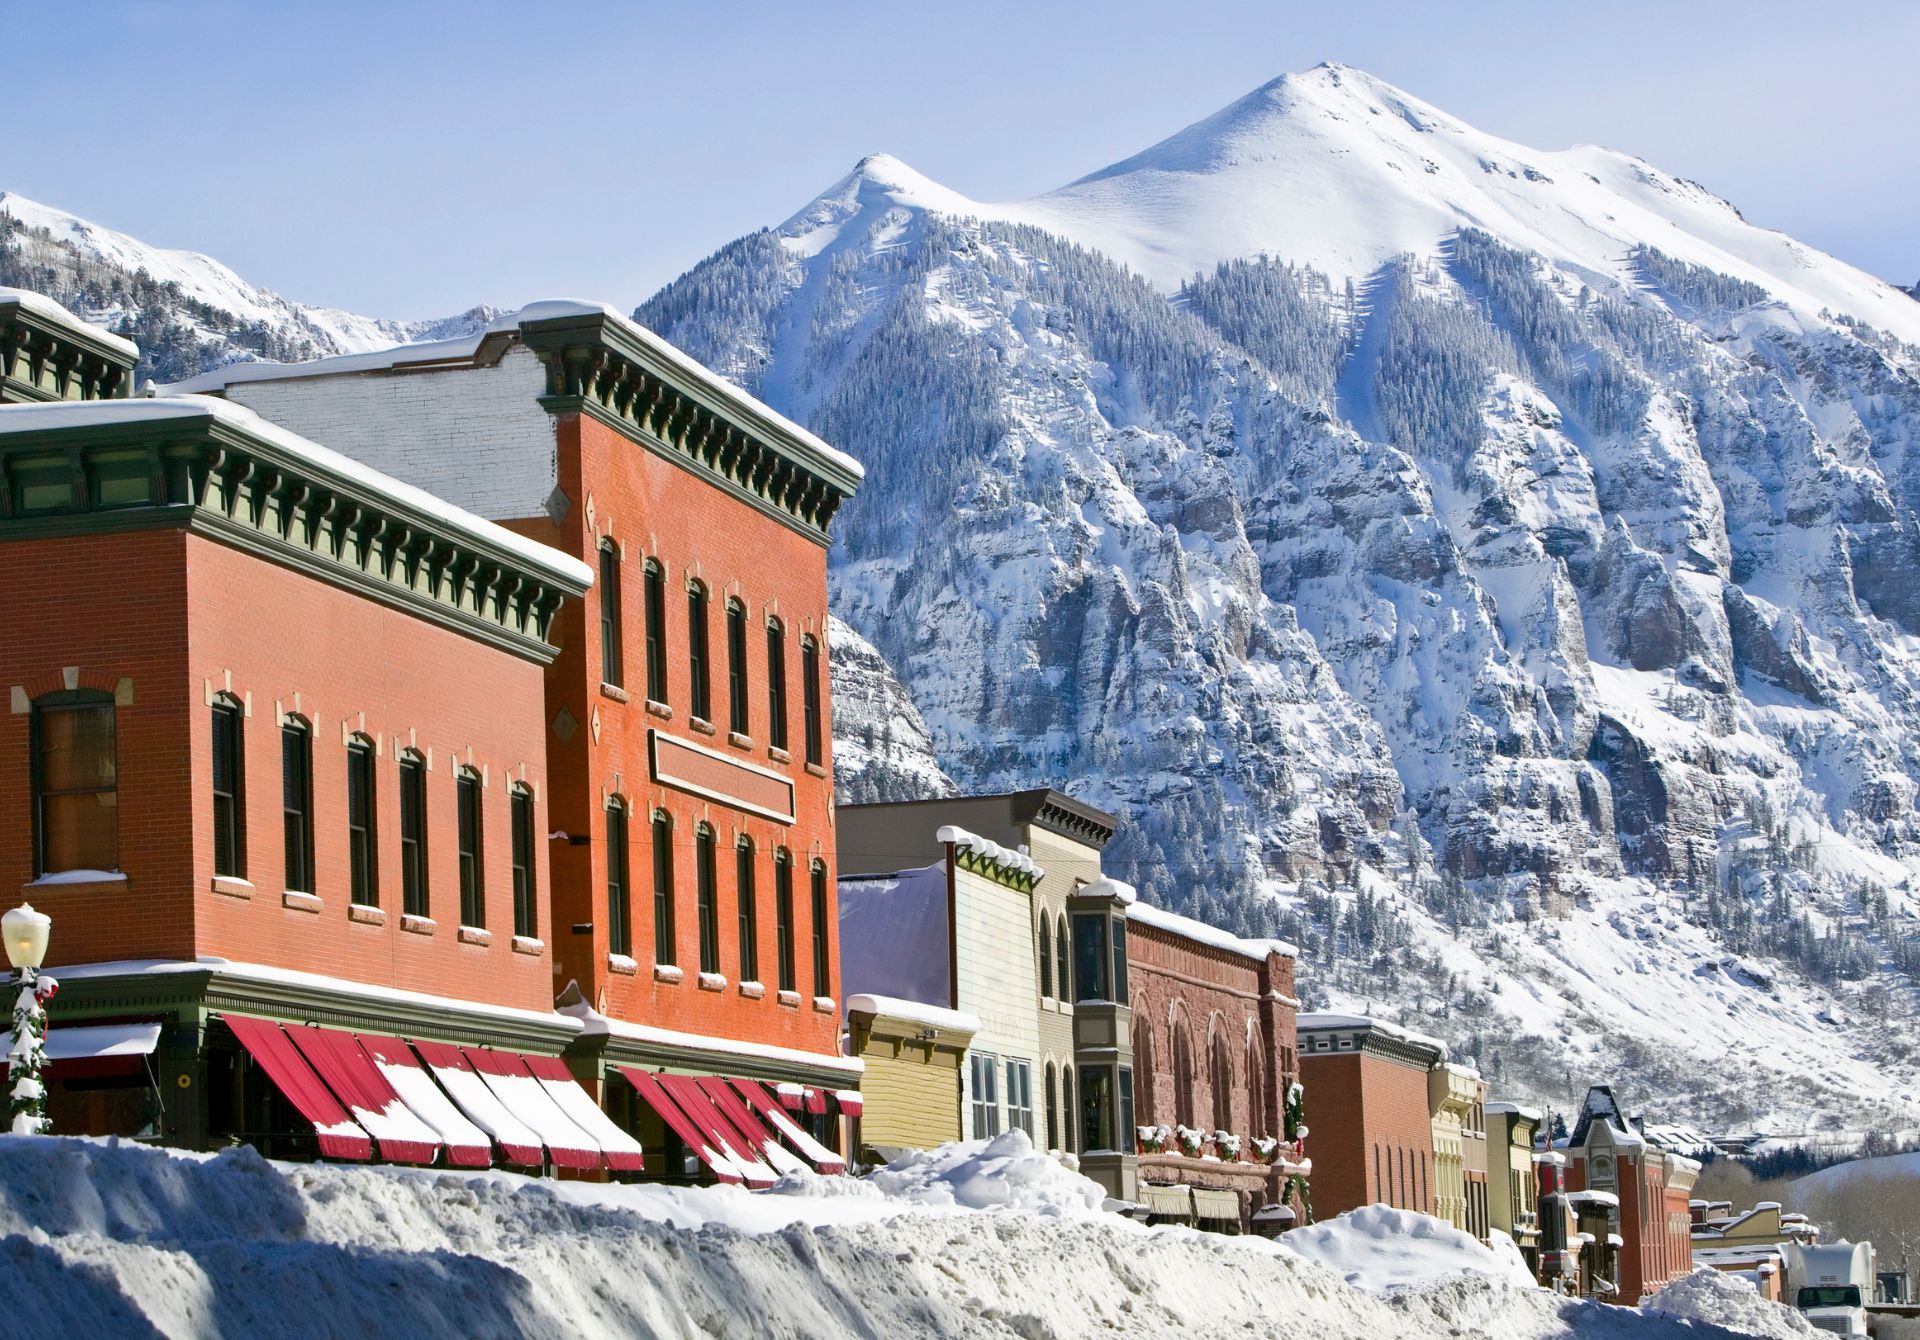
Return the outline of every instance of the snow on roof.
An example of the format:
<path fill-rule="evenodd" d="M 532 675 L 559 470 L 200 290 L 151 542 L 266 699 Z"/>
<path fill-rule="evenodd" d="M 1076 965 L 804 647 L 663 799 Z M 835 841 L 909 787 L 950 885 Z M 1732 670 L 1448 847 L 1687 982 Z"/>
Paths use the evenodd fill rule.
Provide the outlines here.
<path fill-rule="evenodd" d="M 588 316 L 606 316 L 626 334 L 751 418 L 759 417 L 860 480 L 865 470 L 855 458 L 837 449 L 703 365 L 666 340 L 606 303 L 571 299 L 538 301 L 496 319 L 482 334 L 457 339 L 409 344 L 369 353 L 345 355 L 296 364 L 257 362 L 231 364 L 163 388 L 169 393 L 218 391 L 236 383 L 392 370 L 404 366 L 457 362 L 472 358 L 489 335 L 519 331 L 530 323 Z"/>
<path fill-rule="evenodd" d="M 1475 1066 L 1449 1061 L 1443 1061 L 1442 1066 L 1448 1073 L 1466 1080 L 1477 1081 L 1481 1080 L 1481 1074 Z"/>
<path fill-rule="evenodd" d="M 1375 1017 L 1327 1012 L 1301 1013 L 1296 1020 L 1296 1028 L 1298 1032 L 1356 1029 L 1371 1029 L 1397 1039 L 1437 1050 L 1441 1061 L 1445 1061 L 1450 1053 L 1447 1044 L 1436 1038 L 1414 1031 Z"/>
<path fill-rule="evenodd" d="M 1568 1201 L 1577 1204 L 1594 1204 L 1610 1207 L 1617 1207 L 1619 1203 L 1618 1195 L 1610 1192 L 1589 1189 L 1565 1193 Z"/>
<path fill-rule="evenodd" d="M 857 993 L 848 997 L 846 1004 L 849 1013 L 862 1013 L 896 1018 L 949 1032 L 972 1034 L 979 1031 L 980 1021 L 976 1015 L 898 997 L 866 993 Z"/>
<path fill-rule="evenodd" d="M 305 463 L 357 485 L 493 548 L 504 550 L 532 568 L 581 589 L 591 585 L 595 574 L 586 564 L 554 548 L 501 527 L 414 486 L 405 483 L 288 430 L 235 403 L 205 395 L 180 395 L 137 399 L 14 405 L 0 409 L 0 435 L 58 429 L 78 429 L 136 423 L 201 419 L 216 421 L 267 441 Z"/>
<path fill-rule="evenodd" d="M 131 361 L 137 361 L 140 352 L 134 342 L 79 318 L 63 306 L 42 294 L 26 289 L 0 286 L 0 305 L 15 305 L 40 317 L 50 323 L 112 347 Z"/>
<path fill-rule="evenodd" d="M 937 830 L 936 841 L 968 849 L 983 859 L 1037 879 L 1044 878 L 1045 872 L 1027 853 L 1004 847 L 956 825 L 945 825 Z"/>
<path fill-rule="evenodd" d="M 1543 1120 L 1543 1113 L 1538 1109 L 1509 1101 L 1495 1101 L 1484 1104 L 1484 1111 L 1489 1114 L 1514 1115 L 1537 1123 Z"/>
<path fill-rule="evenodd" d="M 1137 900 L 1137 892 L 1132 884 L 1105 875 L 1075 891 L 1077 896 L 1086 897 L 1106 897 L 1125 904 L 1134 905 Z"/>
<path fill-rule="evenodd" d="M 1129 906 L 1127 912 L 1128 919 L 1263 963 L 1272 952 L 1291 958 L 1298 957 L 1298 948 L 1292 944 L 1278 939 L 1255 939 L 1242 937 L 1218 927 L 1134 900 Z"/>
<path fill-rule="evenodd" d="M 579 1025 L 583 1036 L 604 1035 L 728 1056 L 768 1060 L 857 1075 L 864 1071 L 863 1060 L 781 1046 L 677 1031 L 603 1016 L 582 1000 L 557 1007 L 556 1012 Z"/>

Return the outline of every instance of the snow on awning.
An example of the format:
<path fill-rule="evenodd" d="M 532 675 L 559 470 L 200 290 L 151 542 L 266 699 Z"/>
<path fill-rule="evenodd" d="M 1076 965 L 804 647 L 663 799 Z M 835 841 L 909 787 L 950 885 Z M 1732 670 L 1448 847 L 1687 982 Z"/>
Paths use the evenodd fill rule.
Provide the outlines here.
<path fill-rule="evenodd" d="M 751 1143 L 733 1127 L 692 1077 L 662 1073 L 657 1079 L 681 1107 L 682 1111 L 702 1129 L 721 1152 L 727 1155 L 738 1169 L 749 1187 L 771 1186 L 776 1178 L 770 1167 L 753 1153 Z"/>
<path fill-rule="evenodd" d="M 857 1117 L 861 1116 L 863 1107 L 863 1098 L 859 1091 L 841 1090 L 835 1092 L 834 1097 L 842 1116 Z"/>
<path fill-rule="evenodd" d="M 1189 1219 L 1195 1217 L 1191 1189 L 1183 1184 L 1166 1185 L 1141 1183 L 1137 1192 L 1139 1201 L 1150 1213 L 1166 1217 Z"/>
<path fill-rule="evenodd" d="M 824 1115 L 827 1110 L 827 1093 L 824 1089 L 810 1088 L 804 1093 L 805 1111 L 814 1115 Z"/>
<path fill-rule="evenodd" d="M 774 1131 L 819 1171 L 826 1174 L 840 1174 L 846 1171 L 846 1162 L 841 1156 L 818 1142 L 806 1131 L 794 1122 L 759 1082 L 750 1079 L 736 1078 L 730 1081 L 749 1106 Z"/>
<path fill-rule="evenodd" d="M 555 1166 L 594 1170 L 601 1168 L 603 1160 L 598 1142 L 569 1118 L 527 1066 L 525 1058 L 515 1053 L 479 1048 L 462 1048 L 461 1053 L 505 1107 L 538 1134 Z"/>
<path fill-rule="evenodd" d="M 49 1076 L 60 1079 L 79 1079 L 138 1074 L 144 1066 L 143 1058 L 155 1050 L 162 1026 L 157 1022 L 48 1028 L 44 1041 Z"/>
<path fill-rule="evenodd" d="M 285 1023 L 283 1030 L 364 1130 L 373 1137 L 382 1161 L 425 1164 L 433 1163 L 444 1147 L 436 1131 L 410 1110 L 349 1033 L 308 1024 Z"/>
<path fill-rule="evenodd" d="M 807 1091 L 805 1086 L 792 1082 L 779 1082 L 776 1087 L 779 1102 L 784 1107 L 793 1111 L 804 1111 Z"/>
<path fill-rule="evenodd" d="M 396 1037 L 362 1034 L 357 1039 L 378 1071 L 409 1108 L 435 1131 L 445 1145 L 449 1166 L 484 1168 L 492 1163 L 492 1142 L 487 1131 L 467 1118 L 434 1080 L 406 1042 Z"/>
<path fill-rule="evenodd" d="M 372 1159 L 372 1140 L 348 1113 L 278 1025 L 268 1020 L 227 1014 L 220 1016 L 271 1081 L 315 1129 L 321 1154 L 331 1157 L 363 1161 Z"/>
<path fill-rule="evenodd" d="M 1238 1222 L 1241 1216 L 1240 1200 L 1236 1192 L 1224 1190 L 1194 1187 L 1192 1191 L 1194 1214 L 1197 1219 Z"/>
<path fill-rule="evenodd" d="M 807 1164 L 786 1149 L 779 1138 L 724 1079 L 719 1077 L 703 1077 L 698 1082 L 710 1099 L 744 1136 L 753 1142 L 761 1157 L 776 1174 L 785 1175 L 809 1171 Z"/>
<path fill-rule="evenodd" d="M 683 1111 L 674 1097 L 659 1084 L 656 1075 L 639 1068 L 621 1065 L 616 1068 L 682 1143 L 724 1183 L 738 1184 L 744 1181 L 742 1173 L 728 1156 L 721 1152 L 703 1128 Z"/>
<path fill-rule="evenodd" d="M 593 1138 L 599 1145 L 608 1168 L 615 1171 L 640 1171 L 644 1164 L 642 1146 L 612 1121 L 579 1084 L 564 1062 L 555 1057 L 527 1056 L 521 1059 L 567 1118 Z"/>
<path fill-rule="evenodd" d="M 434 1077 L 467 1118 L 497 1142 L 507 1162 L 520 1166 L 539 1168 L 544 1162 L 543 1142 L 539 1134 L 504 1105 L 489 1088 L 481 1074 L 466 1062 L 457 1046 L 417 1040 L 412 1044 Z"/>

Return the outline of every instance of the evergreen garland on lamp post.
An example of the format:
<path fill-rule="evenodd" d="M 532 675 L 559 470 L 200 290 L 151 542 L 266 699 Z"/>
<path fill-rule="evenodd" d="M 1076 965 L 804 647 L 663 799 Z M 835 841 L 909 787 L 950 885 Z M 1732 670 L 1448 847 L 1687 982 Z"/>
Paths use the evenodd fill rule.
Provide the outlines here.
<path fill-rule="evenodd" d="M 1304 1142 L 1309 1132 L 1304 1120 L 1304 1087 L 1299 1081 L 1294 1081 L 1287 1090 L 1283 1118 L 1283 1132 L 1286 1142 L 1293 1147 L 1294 1161 L 1300 1162 L 1305 1160 Z M 1306 1176 L 1296 1172 L 1288 1178 L 1283 1198 L 1298 1195 L 1301 1211 L 1301 1223 L 1313 1222 L 1309 1186 Z"/>
<path fill-rule="evenodd" d="M 50 918 L 25 904 L 0 917 L 0 936 L 4 936 L 7 957 L 17 971 L 10 1041 L 7 1053 L 7 1104 L 9 1133 L 30 1135 L 45 1133 L 50 1124 L 45 1112 L 45 1092 L 42 1073 L 46 1060 L 44 1046 L 46 1023 L 44 1005 L 58 989 L 54 978 L 39 976 L 50 930 Z"/>

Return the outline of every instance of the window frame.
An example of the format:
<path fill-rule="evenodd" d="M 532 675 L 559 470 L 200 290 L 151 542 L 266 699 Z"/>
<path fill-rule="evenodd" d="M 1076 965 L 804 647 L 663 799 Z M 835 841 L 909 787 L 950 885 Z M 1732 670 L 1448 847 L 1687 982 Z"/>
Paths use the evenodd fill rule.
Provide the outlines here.
<path fill-rule="evenodd" d="M 283 885 L 287 891 L 317 894 L 314 861 L 312 760 L 313 729 L 302 718 L 287 716 L 281 722 L 283 827 L 284 850 Z M 288 794 L 296 786 L 298 795 Z"/>
<path fill-rule="evenodd" d="M 1080 1127 L 1078 1135 L 1081 1151 L 1115 1151 L 1118 1142 L 1114 1137 L 1114 1067 L 1103 1064 L 1081 1066 L 1080 1089 Z"/>
<path fill-rule="evenodd" d="M 786 993 L 797 993 L 797 974 L 793 912 L 793 863 L 791 853 L 783 846 L 774 851 L 776 919 L 776 990 Z"/>
<path fill-rule="evenodd" d="M 1055 928 L 1055 977 L 1056 999 L 1062 1004 L 1071 1005 L 1075 998 L 1072 987 L 1071 970 L 1071 944 L 1066 913 L 1057 914 Z"/>
<path fill-rule="evenodd" d="M 674 868 L 672 845 L 673 820 L 664 809 L 655 809 L 651 817 L 652 861 L 654 908 L 654 961 L 657 966 L 673 966 L 677 961 Z"/>
<path fill-rule="evenodd" d="M 695 836 L 696 862 L 696 907 L 699 937 L 699 971 L 704 975 L 719 975 L 720 967 L 717 916 L 717 869 L 716 834 L 710 825 L 702 823 L 697 826 Z"/>
<path fill-rule="evenodd" d="M 711 724 L 710 593 L 704 582 L 695 579 L 689 581 L 687 589 L 688 605 L 689 713 L 694 718 Z"/>
<path fill-rule="evenodd" d="M 809 634 L 801 639 L 803 698 L 804 757 L 807 764 L 818 767 L 824 766 L 823 727 L 823 705 L 819 681 L 821 656 L 819 640 Z"/>
<path fill-rule="evenodd" d="M 1021 1129 L 1031 1140 L 1034 1126 L 1034 1116 L 1032 1102 L 1032 1063 L 1030 1059 L 1008 1057 L 1005 1062 L 1006 1116 L 1006 1130 Z"/>
<path fill-rule="evenodd" d="M 479 772 L 471 767 L 461 767 L 455 772 L 457 849 L 459 854 L 460 926 L 476 929 L 486 929 L 484 814 L 484 782 Z"/>
<path fill-rule="evenodd" d="M 751 840 L 743 835 L 736 840 L 736 901 L 738 925 L 738 980 L 743 983 L 759 981 L 757 882 L 755 875 L 755 847 Z"/>
<path fill-rule="evenodd" d="M 650 557 L 643 562 L 643 593 L 646 657 L 646 699 L 665 706 L 669 701 L 668 657 L 665 606 L 665 571 L 658 559 Z"/>
<path fill-rule="evenodd" d="M 628 808 L 622 797 L 609 797 L 604 807 L 606 857 L 607 941 L 609 954 L 632 958 L 632 932 Z"/>
<path fill-rule="evenodd" d="M 1110 917 L 1105 911 L 1074 913 L 1071 918 L 1073 935 L 1072 958 L 1075 987 L 1074 1002 L 1110 1002 L 1109 977 L 1111 972 Z M 1090 968 L 1098 979 L 1090 983 L 1086 980 Z"/>
<path fill-rule="evenodd" d="M 81 689 L 49 693 L 32 702 L 29 720 L 30 787 L 33 828 L 33 863 L 36 879 L 73 870 L 98 869 L 104 873 L 120 871 L 118 783 L 118 706 L 112 694 L 100 690 Z M 46 781 L 46 720 L 49 715 L 80 712 L 100 713 L 108 728 L 104 754 L 109 766 L 110 784 L 48 788 Z M 111 796 L 112 800 L 96 800 L 98 806 L 113 809 L 111 864 L 70 866 L 58 871 L 49 869 L 47 801 L 87 796 Z"/>
<path fill-rule="evenodd" d="M 970 1051 L 968 1055 L 970 1069 L 968 1098 L 972 1139 L 990 1139 L 1001 1134 L 1001 1108 L 999 1092 L 999 1056 L 990 1053 Z"/>
<path fill-rule="evenodd" d="M 622 687 L 624 682 L 622 601 L 621 596 L 621 556 L 615 543 L 609 539 L 599 541 L 599 603 L 602 665 L 601 682 L 613 687 Z"/>
<path fill-rule="evenodd" d="M 767 734 L 769 747 L 785 751 L 788 746 L 788 721 L 784 626 L 778 618 L 769 618 L 766 625 L 767 647 L 768 725 Z"/>
<path fill-rule="evenodd" d="M 247 868 L 244 704 L 226 695 L 217 695 L 210 706 L 210 789 L 212 804 L 213 867 L 214 876 L 245 881 Z M 225 791 L 219 786 L 224 764 L 231 785 Z M 226 723 L 226 748 L 222 746 L 222 722 Z"/>
<path fill-rule="evenodd" d="M 535 797 L 532 789 L 522 783 L 509 788 L 514 908 L 514 935 L 532 940 L 538 938 L 538 900 L 537 827 L 535 823 Z"/>
<path fill-rule="evenodd" d="M 1049 1059 L 1044 1065 L 1044 1091 L 1046 1142 L 1044 1150 L 1059 1149 L 1057 1070 L 1056 1064 Z"/>
<path fill-rule="evenodd" d="M 828 938 L 827 873 L 825 862 L 815 858 L 810 867 L 810 910 L 812 914 L 813 984 L 815 998 L 830 998 L 832 993 L 830 942 Z"/>
<path fill-rule="evenodd" d="M 400 839 L 403 915 L 427 919 L 431 916 L 430 878 L 431 863 L 428 836 L 429 801 L 425 758 L 416 751 L 406 750 L 398 758 L 400 822 Z"/>
<path fill-rule="evenodd" d="M 726 629 L 730 702 L 729 733 L 746 738 L 751 734 L 750 681 L 747 664 L 747 611 L 744 603 L 736 597 L 728 599 L 726 607 Z"/>
<path fill-rule="evenodd" d="M 374 743 L 362 734 L 350 736 L 347 745 L 347 803 L 349 900 L 354 906 L 379 907 L 379 882 L 377 786 L 376 752 Z M 364 795 L 364 824 L 356 824 L 355 790 Z"/>

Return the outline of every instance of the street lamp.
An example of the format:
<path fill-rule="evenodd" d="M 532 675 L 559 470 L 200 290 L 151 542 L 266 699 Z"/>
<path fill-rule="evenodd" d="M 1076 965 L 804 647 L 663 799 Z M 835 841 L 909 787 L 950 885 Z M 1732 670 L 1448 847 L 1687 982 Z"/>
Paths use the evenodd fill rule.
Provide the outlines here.
<path fill-rule="evenodd" d="M 8 1071 L 7 1100 L 10 1132 L 17 1134 L 40 1134 L 50 1125 L 45 1114 L 45 1088 L 40 1076 L 45 1063 L 44 1041 L 46 1022 L 43 1006 L 58 987 L 52 978 L 39 976 L 50 936 L 51 918 L 26 903 L 0 916 L 0 938 L 4 938 L 7 956 L 15 971 L 16 989 L 10 1043 L 6 1056 Z"/>

